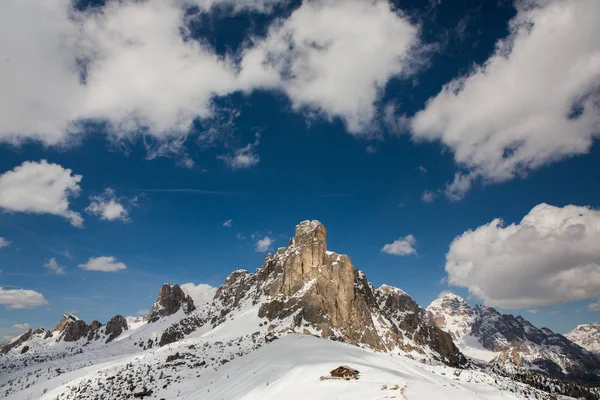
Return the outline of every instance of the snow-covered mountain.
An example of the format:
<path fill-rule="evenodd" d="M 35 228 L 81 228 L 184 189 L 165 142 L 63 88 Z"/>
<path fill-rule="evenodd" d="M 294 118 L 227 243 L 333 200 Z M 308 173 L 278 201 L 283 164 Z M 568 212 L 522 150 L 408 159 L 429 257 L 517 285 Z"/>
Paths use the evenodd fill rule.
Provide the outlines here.
<path fill-rule="evenodd" d="M 552 376 L 572 379 L 589 382 L 599 382 L 600 360 L 588 351 L 561 335 L 553 332 L 547 328 L 538 328 L 520 316 L 501 313 L 491 307 L 480 306 L 470 307 L 464 299 L 453 294 L 446 294 L 431 303 L 427 308 L 428 319 L 435 325 L 451 334 L 458 347 L 466 354 L 510 369 L 514 367 L 540 371 Z"/>
<path fill-rule="evenodd" d="M 154 398 L 221 399 L 338 398 L 355 399 L 408 398 L 439 399 L 551 398 L 541 391 L 471 364 L 453 342 L 452 335 L 430 323 L 429 314 L 402 290 L 385 285 L 375 290 L 362 272 L 354 268 L 350 257 L 326 250 L 326 228 L 317 221 L 304 221 L 298 225 L 289 246 L 267 256 L 262 266 L 253 273 L 243 270 L 235 270 L 217 291 L 212 302 L 197 307 L 178 285 L 164 284 L 146 318 L 115 316 L 104 325 L 97 321 L 88 324 L 73 315 L 64 315 L 54 329 L 28 331 L 1 349 L 0 394 L 7 399 L 41 399 Z M 360 370 L 362 379 L 351 382 L 318 379 L 343 363 Z M 537 386 L 560 393 L 571 393 L 572 388 L 544 379 L 544 384 Z"/>
<path fill-rule="evenodd" d="M 600 323 L 592 323 L 590 324 L 585 324 L 577 326 L 574 330 L 569 333 L 565 335 L 568 339 L 600 357 Z"/>

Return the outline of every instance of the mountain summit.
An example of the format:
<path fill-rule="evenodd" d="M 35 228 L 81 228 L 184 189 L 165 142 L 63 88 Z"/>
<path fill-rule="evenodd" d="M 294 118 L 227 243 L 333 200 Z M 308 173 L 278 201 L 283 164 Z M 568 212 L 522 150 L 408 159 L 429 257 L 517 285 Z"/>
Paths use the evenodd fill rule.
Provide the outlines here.
<path fill-rule="evenodd" d="M 319 221 L 304 221 L 296 226 L 295 235 L 290 241 L 288 247 L 278 249 L 276 253 L 267 255 L 262 267 L 253 274 L 243 270 L 234 271 L 217 291 L 215 299 L 221 308 L 217 323 L 241 310 L 249 303 L 258 305 L 258 317 L 267 319 L 274 332 L 291 332 L 309 333 L 322 337 L 368 347 L 382 351 L 400 351 L 435 354 L 436 358 L 452 365 L 463 365 L 466 360 L 446 333 L 425 323 L 424 313 L 412 313 L 412 323 L 404 325 L 404 319 L 398 319 L 394 304 L 387 301 L 391 293 L 384 290 L 374 290 L 364 273 L 354 267 L 349 257 L 327 250 L 326 240 L 327 230 Z M 380 307 L 382 303 L 393 307 Z"/>
<path fill-rule="evenodd" d="M 497 365 L 521 367 L 534 370 L 540 370 L 551 376 L 597 382 L 600 371 L 600 360 L 588 351 L 559 334 L 553 332 L 547 328 L 538 328 L 522 317 L 501 313 L 491 307 L 480 306 L 470 307 L 465 300 L 456 295 L 449 293 L 435 300 L 427 308 L 428 319 L 435 325 L 451 334 L 457 345 L 465 354 L 491 362 Z"/>
<path fill-rule="evenodd" d="M 573 342 L 593 353 L 600 356 L 600 323 L 593 323 L 589 324 L 585 324 L 577 326 L 574 330 L 564 335 Z"/>

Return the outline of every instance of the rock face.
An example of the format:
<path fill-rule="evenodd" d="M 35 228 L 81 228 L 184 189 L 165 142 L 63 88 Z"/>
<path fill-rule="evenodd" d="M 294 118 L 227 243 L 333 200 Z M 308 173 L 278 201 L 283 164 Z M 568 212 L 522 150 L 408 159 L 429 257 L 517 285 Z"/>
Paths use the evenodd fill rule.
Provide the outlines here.
<path fill-rule="evenodd" d="M 123 331 L 128 330 L 128 326 L 126 318 L 121 315 L 117 315 L 106 323 L 105 334 L 108 336 L 106 342 L 107 344 L 122 334 Z"/>
<path fill-rule="evenodd" d="M 509 365 L 542 371 L 551 376 L 590 382 L 597 382 L 600 371 L 600 360 L 590 353 L 561 335 L 557 334 L 546 328 L 538 328 L 520 316 L 501 313 L 490 307 L 477 306 L 472 308 L 461 298 L 451 293 L 434 301 L 427 309 L 427 317 L 429 321 L 452 335 L 459 348 L 468 353 L 474 344 L 493 353 L 492 362 L 498 365 Z"/>
<path fill-rule="evenodd" d="M 32 330 L 30 329 L 24 333 L 17 337 L 11 340 L 7 345 L 3 347 L 2 351 L 3 353 L 7 353 L 11 350 L 20 346 L 29 341 L 32 336 Z"/>
<path fill-rule="evenodd" d="M 88 334 L 88 325 L 82 320 L 71 314 L 70 315 L 62 317 L 54 331 L 60 331 L 60 334 L 57 341 L 73 342 L 77 341 Z M 59 330 L 57 328 L 63 328 Z"/>
<path fill-rule="evenodd" d="M 186 295 L 180 287 L 176 284 L 171 286 L 171 285 L 165 283 L 160 290 L 158 296 L 157 300 L 145 318 L 150 322 L 155 322 L 162 317 L 174 314 L 181 309 L 187 314 L 195 310 L 195 307 L 193 301 L 190 296 Z"/>
<path fill-rule="evenodd" d="M 100 338 L 99 331 L 102 326 L 102 324 L 98 321 L 94 320 L 88 327 L 87 330 L 87 339 L 88 341 L 97 340 Z"/>
<path fill-rule="evenodd" d="M 380 351 L 399 349 L 424 353 L 426 347 L 438 353 L 439 359 L 454 365 L 462 365 L 466 360 L 453 344 L 449 335 L 435 327 L 427 326 L 423 321 L 424 310 L 414 314 L 412 323 L 405 324 L 399 313 L 393 319 L 397 304 L 390 300 L 389 307 L 381 309 L 380 304 L 387 303 L 389 293 L 375 291 L 363 272 L 354 268 L 348 256 L 327 251 L 325 227 L 319 221 L 304 221 L 298 225 L 288 247 L 278 249 L 276 253 L 267 255 L 262 267 L 253 274 L 243 270 L 234 271 L 215 295 L 216 309 L 220 310 L 211 319 L 213 325 L 219 324 L 234 310 L 249 300 L 258 305 L 258 317 L 267 319 L 279 331 L 309 332 L 323 337 L 359 345 L 365 345 Z"/>
<path fill-rule="evenodd" d="M 380 308 L 384 313 L 399 329 L 407 337 L 418 346 L 415 350 L 418 352 L 420 348 L 430 348 L 442 356 L 450 365 L 462 365 L 466 363 L 466 359 L 460 352 L 455 345 L 452 339 L 451 335 L 435 326 L 428 323 L 426 311 L 421 307 L 405 292 L 400 289 L 386 285 L 382 285 L 376 292 L 376 295 Z M 410 351 L 410 344 L 408 346 Z"/>
<path fill-rule="evenodd" d="M 565 335 L 569 340 L 593 353 L 598 356 L 600 356 L 600 323 L 593 323 L 591 324 L 586 324 L 577 326 L 574 330 L 569 333 Z"/>

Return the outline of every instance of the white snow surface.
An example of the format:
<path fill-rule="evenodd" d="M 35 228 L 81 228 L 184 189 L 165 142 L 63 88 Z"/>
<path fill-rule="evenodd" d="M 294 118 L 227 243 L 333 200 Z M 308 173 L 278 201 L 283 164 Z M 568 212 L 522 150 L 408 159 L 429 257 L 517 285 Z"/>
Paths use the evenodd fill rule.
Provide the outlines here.
<path fill-rule="evenodd" d="M 533 389 L 505 378 L 495 377 L 479 371 L 464 370 L 456 377 L 453 368 L 423 364 L 403 356 L 377 352 L 308 335 L 288 334 L 274 341 L 222 365 L 209 368 L 191 368 L 187 366 L 168 367 L 166 356 L 191 350 L 205 359 L 218 358 L 228 346 L 217 346 L 213 336 L 223 339 L 222 330 L 195 337 L 161 348 L 116 355 L 101 349 L 48 363 L 40 371 L 39 366 L 28 368 L 27 372 L 37 369 L 44 378 L 22 390 L 9 394 L 5 399 L 88 399 L 98 395 L 102 398 L 118 398 L 116 394 L 127 390 L 117 386 L 117 374 L 138 371 L 149 371 L 141 378 L 145 381 L 151 376 L 160 381 L 158 377 L 161 372 L 166 376 L 149 399 L 259 399 L 263 400 L 326 399 L 383 399 L 387 398 L 427 400 L 452 399 L 525 399 Z M 361 371 L 357 381 L 332 380 L 319 380 L 339 365 L 348 365 Z M 67 360 L 81 362 L 81 368 L 55 376 L 45 370 L 63 367 Z M 21 370 L 18 377 L 4 372 L 0 376 L 2 389 L 10 377 L 33 382 L 32 376 Z M 166 389 L 159 389 L 168 378 L 172 382 Z"/>

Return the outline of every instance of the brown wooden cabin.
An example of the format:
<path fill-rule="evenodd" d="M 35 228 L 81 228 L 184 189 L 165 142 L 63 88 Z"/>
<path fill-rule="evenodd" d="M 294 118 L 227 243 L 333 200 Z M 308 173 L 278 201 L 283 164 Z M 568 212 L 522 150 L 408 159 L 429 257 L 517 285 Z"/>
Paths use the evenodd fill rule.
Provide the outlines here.
<path fill-rule="evenodd" d="M 358 379 L 359 377 L 360 372 L 357 370 L 347 366 L 343 365 L 336 368 L 329 373 L 333 377 L 345 379 L 345 380 Z"/>

